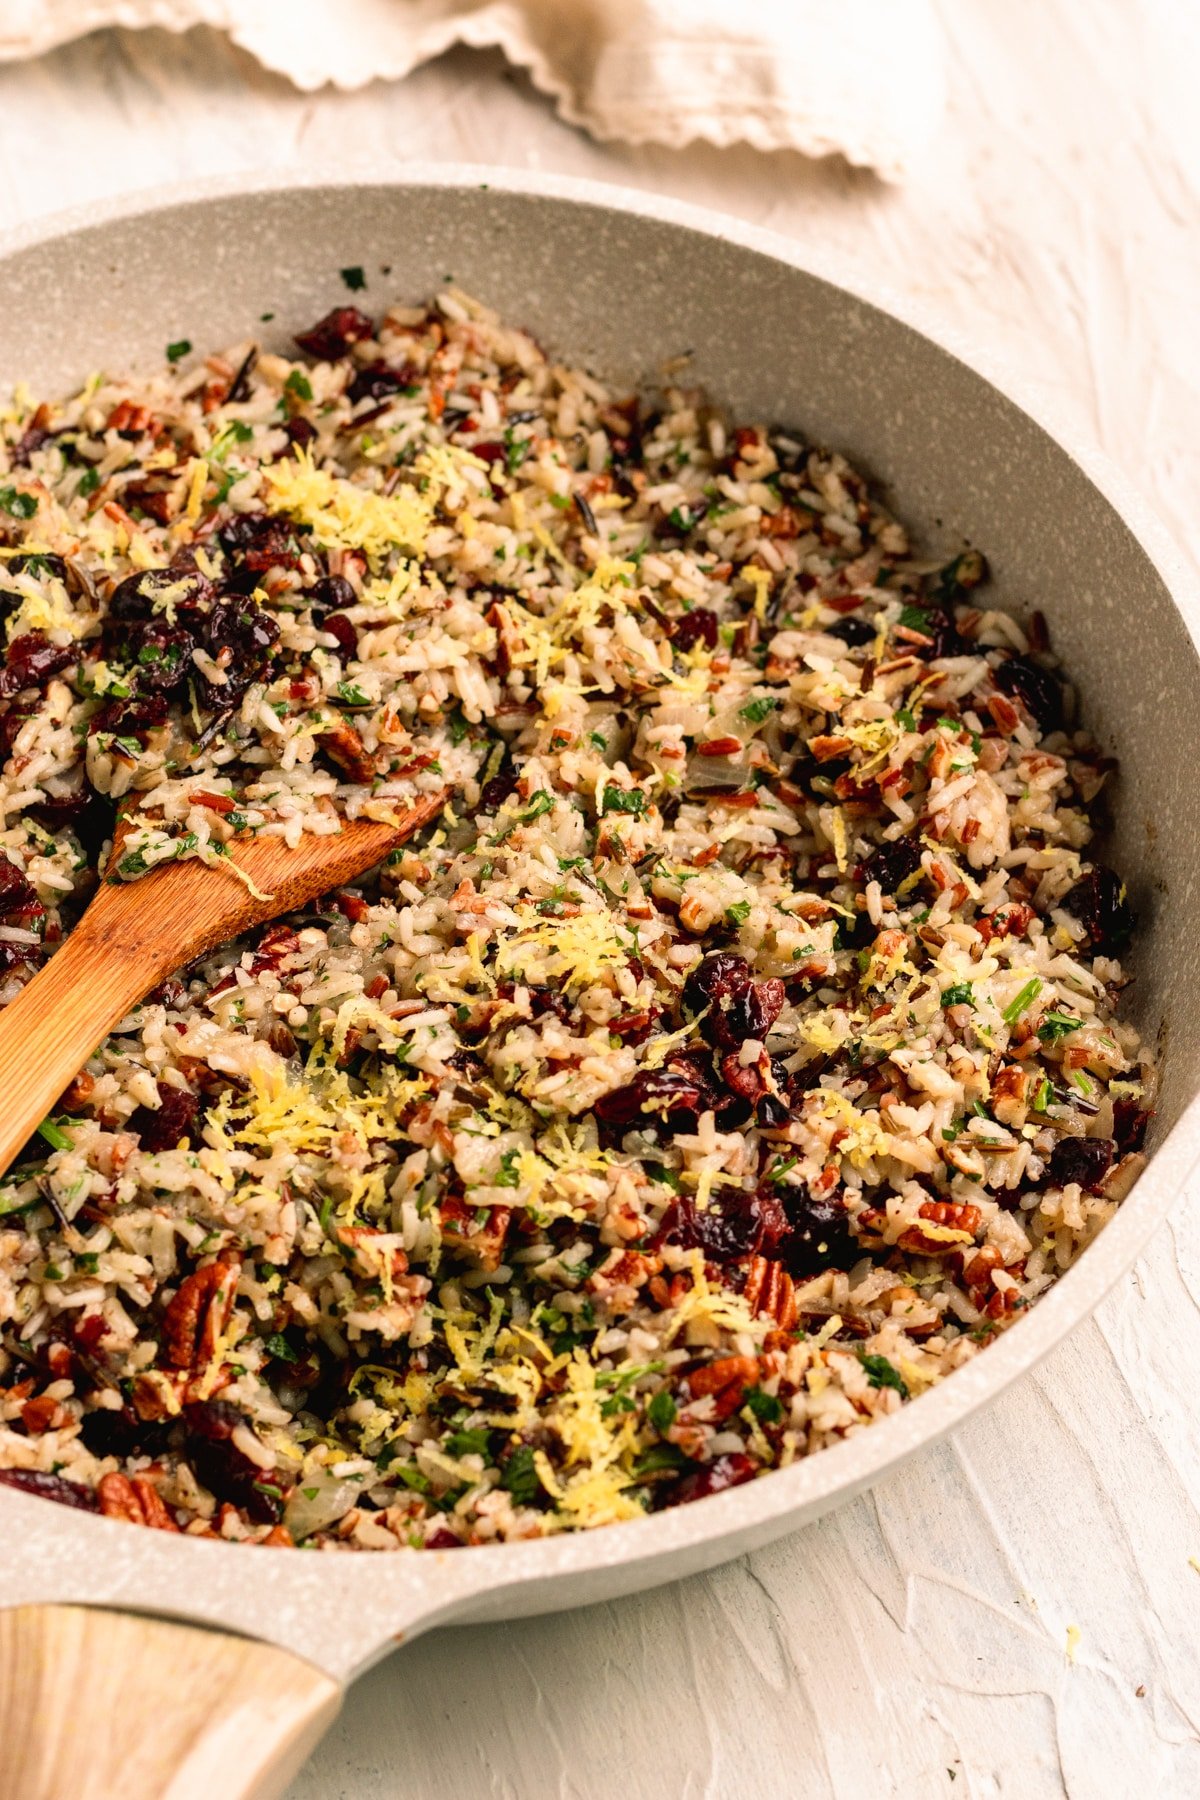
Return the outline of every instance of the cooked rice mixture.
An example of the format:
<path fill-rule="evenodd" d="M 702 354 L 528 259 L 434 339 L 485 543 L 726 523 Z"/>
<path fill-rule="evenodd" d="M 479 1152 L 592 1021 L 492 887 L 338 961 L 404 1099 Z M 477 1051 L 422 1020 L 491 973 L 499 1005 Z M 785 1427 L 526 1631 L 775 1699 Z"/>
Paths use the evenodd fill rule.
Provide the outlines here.
<path fill-rule="evenodd" d="M 1131 917 L 1119 879 L 1087 852 L 1110 762 L 1085 735 L 1037 611 L 1026 626 L 990 607 L 978 551 L 932 568 L 846 460 L 761 423 L 732 428 L 674 368 L 651 400 L 625 399 L 452 289 L 426 309 L 392 308 L 377 323 L 347 304 L 298 339 L 299 361 L 244 345 L 200 363 L 176 344 L 157 378 L 95 378 L 63 405 L 18 398 L 2 426 L 0 999 L 15 994 L 70 927 L 103 868 L 118 800 L 135 816 L 118 876 L 185 854 L 224 866 L 240 832 L 335 832 L 344 816 L 390 817 L 420 795 L 450 792 L 441 820 L 362 883 L 180 972 L 115 1029 L 0 1188 L 0 1480 L 68 1504 L 195 1536 L 376 1550 L 492 1542 L 630 1519 L 758 1477 L 884 1419 L 977 1354 L 1063 1272 L 1111 1215 L 1138 1172 L 1154 1074 L 1133 1030 L 1115 1019 Z"/>

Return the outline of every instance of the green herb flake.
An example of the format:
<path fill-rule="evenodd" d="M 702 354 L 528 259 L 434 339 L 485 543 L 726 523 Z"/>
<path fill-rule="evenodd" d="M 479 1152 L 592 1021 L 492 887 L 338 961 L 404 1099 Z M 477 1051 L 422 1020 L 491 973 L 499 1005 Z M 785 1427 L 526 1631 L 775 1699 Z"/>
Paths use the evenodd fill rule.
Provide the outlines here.
<path fill-rule="evenodd" d="M 363 266 L 355 265 L 340 269 L 341 280 L 350 291 L 355 292 L 363 290 L 367 284 Z"/>
<path fill-rule="evenodd" d="M 677 1406 L 672 1396 L 665 1388 L 655 1393 L 649 1402 L 647 1409 L 647 1417 L 651 1425 L 662 1434 L 666 1433 L 677 1417 Z"/>
<path fill-rule="evenodd" d="M 527 1445 L 519 1445 L 507 1460 L 501 1472 L 501 1484 L 511 1494 L 517 1505 L 529 1505 L 538 1494 L 540 1483 L 534 1461 L 534 1451 Z"/>
<path fill-rule="evenodd" d="M 37 1131 L 53 1149 L 57 1151 L 72 1149 L 73 1141 L 50 1117 L 38 1124 Z"/>
<path fill-rule="evenodd" d="M 971 982 L 957 983 L 943 991 L 941 998 L 941 1004 L 944 1009 L 957 1005 L 974 1005 L 973 986 Z"/>
<path fill-rule="evenodd" d="M 778 709 L 779 701 L 775 697 L 763 696 L 750 702 L 739 710 L 739 717 L 751 724 L 760 724 L 772 713 Z"/>
<path fill-rule="evenodd" d="M 769 1424 L 778 1423 L 783 1417 L 784 1409 L 780 1400 L 760 1387 L 755 1387 L 747 1390 L 744 1397 L 746 1406 L 760 1423 Z"/>
<path fill-rule="evenodd" d="M 285 391 L 291 392 L 304 402 L 311 402 L 313 398 L 313 392 L 311 384 L 307 376 L 301 370 L 295 369 L 289 374 L 284 384 Z"/>
<path fill-rule="evenodd" d="M 181 339 L 170 343 L 166 347 L 166 357 L 170 363 L 175 364 L 190 353 L 193 347 L 191 341 L 187 339 Z"/>
<path fill-rule="evenodd" d="M 1041 991 L 1043 984 L 1039 978 L 1034 977 L 1027 983 L 1004 1010 L 1002 1016 L 1006 1023 L 1013 1024 L 1032 1005 Z"/>
<path fill-rule="evenodd" d="M 2 486 L 0 490 L 0 507 L 12 517 L 28 520 L 36 513 L 38 503 L 36 497 L 18 490 L 12 486 Z"/>
<path fill-rule="evenodd" d="M 876 1389 L 893 1388 L 906 1400 L 909 1396 L 909 1389 L 903 1377 L 890 1360 L 882 1355 L 860 1352 L 859 1359 L 868 1377 L 869 1384 Z"/>
<path fill-rule="evenodd" d="M 523 824 L 529 823 L 551 811 L 555 803 L 555 798 L 551 793 L 545 790 L 540 790 L 532 796 L 528 807 L 519 817 L 519 822 Z"/>
<path fill-rule="evenodd" d="M 452 1456 L 460 1457 L 470 1454 L 478 1454 L 486 1459 L 489 1452 L 489 1430 L 484 1427 L 457 1430 L 446 1439 L 446 1448 Z"/>
<path fill-rule="evenodd" d="M 296 1363 L 299 1359 L 297 1354 L 282 1333 L 276 1332 L 267 1337 L 264 1341 L 265 1348 L 272 1357 L 287 1363 Z"/>
<path fill-rule="evenodd" d="M 646 804 L 645 795 L 638 789 L 627 790 L 607 785 L 604 791 L 601 810 L 602 814 L 615 813 L 628 814 L 638 818 L 644 815 Z"/>
<path fill-rule="evenodd" d="M 1081 1028 L 1084 1022 L 1081 1018 L 1050 1010 L 1046 1012 L 1039 1023 L 1037 1035 L 1042 1042 L 1052 1044 Z"/>
<path fill-rule="evenodd" d="M 736 927 L 744 924 L 749 917 L 752 909 L 750 901 L 741 901 L 732 904 L 726 909 L 725 918 L 730 925 Z"/>

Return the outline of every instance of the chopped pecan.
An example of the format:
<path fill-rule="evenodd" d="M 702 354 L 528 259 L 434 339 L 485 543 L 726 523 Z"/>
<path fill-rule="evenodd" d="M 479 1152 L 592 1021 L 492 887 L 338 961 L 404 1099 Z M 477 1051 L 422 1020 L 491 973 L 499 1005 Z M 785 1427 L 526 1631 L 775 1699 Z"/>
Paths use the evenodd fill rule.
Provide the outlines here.
<path fill-rule="evenodd" d="M 223 1253 L 222 1257 L 187 1276 L 166 1309 L 162 1324 L 162 1339 L 168 1363 L 175 1368 L 199 1372 L 209 1364 L 216 1353 L 220 1337 L 228 1324 L 233 1306 L 241 1259 L 229 1253 Z"/>
<path fill-rule="evenodd" d="M 782 1262 L 760 1255 L 753 1258 L 750 1264 L 743 1293 L 747 1305 L 753 1314 L 772 1317 L 780 1330 L 789 1331 L 794 1328 L 798 1315 L 795 1297 L 795 1283 Z"/>
<path fill-rule="evenodd" d="M 97 1490 L 101 1512 L 104 1516 L 155 1529 L 177 1532 L 179 1528 L 161 1498 L 154 1484 L 148 1477 L 140 1475 L 129 1478 L 119 1473 L 110 1473 L 101 1479 Z"/>

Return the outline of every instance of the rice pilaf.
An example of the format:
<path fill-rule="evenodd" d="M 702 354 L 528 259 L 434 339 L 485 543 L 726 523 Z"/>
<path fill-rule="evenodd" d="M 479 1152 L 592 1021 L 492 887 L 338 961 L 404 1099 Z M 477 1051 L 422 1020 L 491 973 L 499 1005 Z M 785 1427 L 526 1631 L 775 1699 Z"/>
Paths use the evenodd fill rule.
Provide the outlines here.
<path fill-rule="evenodd" d="M 625 399 L 452 288 L 426 308 L 394 307 L 377 322 L 347 303 L 299 338 L 300 361 L 244 345 L 198 362 L 179 344 L 157 377 L 93 379 L 61 405 L 18 396 L 2 427 L 0 999 L 11 998 L 70 927 L 103 869 L 117 801 L 134 815 L 115 873 L 126 880 L 179 855 L 224 866 L 239 834 L 329 832 L 449 788 L 441 819 L 367 879 L 178 973 L 113 1031 L 0 1187 L 0 1482 L 167 1531 L 333 1548 L 455 1547 L 627 1520 L 755 1478 L 885 1418 L 976 1355 L 1073 1262 L 1132 1186 L 1153 1098 L 1153 1061 L 1116 1010 L 1132 916 L 1119 878 L 1087 854 L 1111 763 L 1086 736 L 1039 612 L 1025 625 L 987 605 L 987 564 L 974 548 L 931 567 L 845 459 L 763 424 L 731 427 L 675 366 L 652 398 Z"/>

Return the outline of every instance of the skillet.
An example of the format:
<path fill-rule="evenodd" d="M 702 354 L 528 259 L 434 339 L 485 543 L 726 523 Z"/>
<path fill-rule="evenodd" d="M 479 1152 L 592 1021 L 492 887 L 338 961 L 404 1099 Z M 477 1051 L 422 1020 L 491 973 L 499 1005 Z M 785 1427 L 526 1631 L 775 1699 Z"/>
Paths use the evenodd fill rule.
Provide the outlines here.
<path fill-rule="evenodd" d="M 1095 1244 L 1020 1324 L 949 1380 L 877 1427 L 784 1471 L 680 1509 L 587 1533 L 486 1548 L 371 1555 L 244 1549 L 129 1527 L 0 1488 L 0 1792 L 25 1800 L 264 1795 L 280 1792 L 336 1712 L 345 1684 L 399 1641 L 439 1623 L 516 1617 L 618 1596 L 692 1573 L 762 1544 L 850 1497 L 999 1394 L 1094 1308 L 1164 1216 L 1200 1151 L 1200 895 L 1193 847 L 1200 839 L 1200 783 L 1189 777 L 1184 722 L 1200 715 L 1200 597 L 1175 552 L 1116 474 L 1061 425 L 1050 431 L 1010 398 L 1013 381 L 980 373 L 981 360 L 873 285 L 771 234 L 676 204 L 587 183 L 441 166 L 392 178 L 270 184 L 244 178 L 71 215 L 0 242 L 0 378 L 61 392 L 95 368 L 154 367 L 172 338 L 213 346 L 238 339 L 264 314 L 263 343 L 278 347 L 344 296 L 339 269 L 362 265 L 371 303 L 424 298 L 449 274 L 555 349 L 617 381 L 652 382 L 663 359 L 688 349 L 695 378 L 741 415 L 790 422 L 879 478 L 887 504 L 920 531 L 931 554 L 962 548 L 942 519 L 988 552 L 997 606 L 1044 606 L 1096 737 L 1122 755 L 1113 852 L 1143 919 L 1130 1014 L 1166 1057 L 1148 1171 Z"/>

